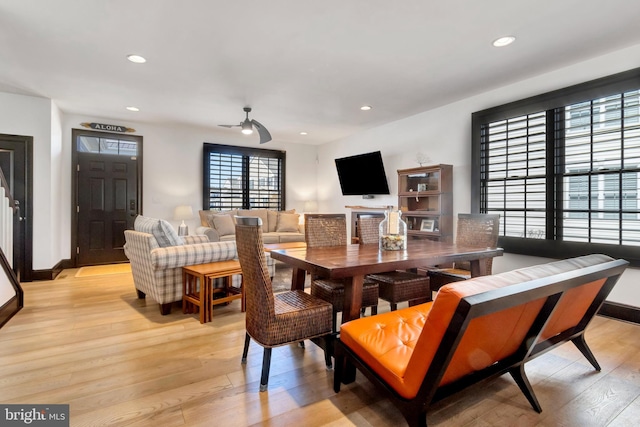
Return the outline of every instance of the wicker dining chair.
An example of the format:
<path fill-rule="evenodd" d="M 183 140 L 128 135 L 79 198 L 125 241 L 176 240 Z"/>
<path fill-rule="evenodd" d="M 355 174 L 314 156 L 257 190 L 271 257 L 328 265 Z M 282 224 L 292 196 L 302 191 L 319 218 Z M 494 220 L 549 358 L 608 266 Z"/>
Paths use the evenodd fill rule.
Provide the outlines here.
<path fill-rule="evenodd" d="M 305 239 L 308 248 L 332 246 L 342 246 L 347 244 L 347 237 L 346 218 L 345 214 L 305 214 Z M 338 329 L 337 320 L 337 313 L 343 311 L 344 303 L 344 281 L 313 277 L 311 285 L 311 294 L 332 304 L 333 310 L 333 329 L 335 333 Z M 370 306 L 372 315 L 377 314 L 378 296 L 378 284 L 365 278 L 363 285 L 361 314 L 364 315 L 366 308 Z"/>
<path fill-rule="evenodd" d="M 373 274 L 366 276 L 369 280 L 375 281 L 379 286 L 379 298 L 389 302 L 392 311 L 397 310 L 397 304 L 403 302 L 409 302 L 410 305 L 423 302 L 427 302 L 431 300 L 430 280 L 427 276 L 415 273 L 403 271 L 394 271 L 385 273 Z M 370 216 L 359 218 L 359 236 L 361 244 L 368 244 L 379 243 L 379 224 L 385 218 Z"/>
<path fill-rule="evenodd" d="M 456 244 L 461 245 L 478 246 L 496 248 L 498 240 L 500 221 L 500 214 L 458 214 L 457 230 L 456 235 Z M 471 275 L 469 262 L 454 263 L 452 268 L 428 268 L 427 273 L 430 278 L 431 284 L 431 290 L 435 292 L 441 287 L 448 283 L 470 279 Z M 492 274 L 492 268 L 493 258 L 487 258 L 485 261 L 487 275 Z"/>
<path fill-rule="evenodd" d="M 309 339 L 325 349 L 325 363 L 329 369 L 332 365 L 331 358 L 332 338 L 332 306 L 327 302 L 299 290 L 279 293 L 274 295 L 266 263 L 260 218 L 252 217 L 236 217 L 236 240 L 238 255 L 243 274 L 246 304 L 246 334 L 242 360 L 245 365 L 251 338 L 264 348 L 260 387 L 260 391 L 266 391 L 268 382 L 272 348 Z"/>

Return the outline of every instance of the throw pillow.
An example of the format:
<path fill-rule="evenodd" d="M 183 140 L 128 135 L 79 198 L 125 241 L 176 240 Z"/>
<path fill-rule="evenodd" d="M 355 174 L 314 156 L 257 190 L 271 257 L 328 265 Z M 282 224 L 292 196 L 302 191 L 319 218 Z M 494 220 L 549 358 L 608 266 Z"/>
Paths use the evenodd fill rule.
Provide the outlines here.
<path fill-rule="evenodd" d="M 207 227 L 212 227 L 210 220 L 211 217 L 215 215 L 228 214 L 233 218 L 237 214 L 237 210 L 222 211 L 214 210 L 199 210 L 199 214 L 202 226 Z"/>
<path fill-rule="evenodd" d="M 298 232 L 299 220 L 299 214 L 280 213 L 278 217 L 278 224 L 277 222 L 276 232 Z"/>
<path fill-rule="evenodd" d="M 219 215 L 212 215 L 210 218 L 210 227 L 215 228 L 220 236 L 233 235 L 235 234 L 235 224 L 234 220 L 232 216 L 227 214 L 223 214 Z"/>
<path fill-rule="evenodd" d="M 278 221 L 278 217 L 280 213 L 295 213 L 295 209 L 291 209 L 289 210 L 281 211 L 269 210 L 267 211 L 268 217 L 268 227 L 267 231 L 270 232 L 275 232 L 276 230 Z M 265 228 L 264 225 L 263 228 Z"/>
<path fill-rule="evenodd" d="M 140 215 L 139 214 L 134 222 L 134 230 L 151 234 L 155 237 L 157 242 L 160 247 L 179 246 L 184 244 L 183 240 L 178 235 L 171 225 L 166 220 L 150 218 Z"/>

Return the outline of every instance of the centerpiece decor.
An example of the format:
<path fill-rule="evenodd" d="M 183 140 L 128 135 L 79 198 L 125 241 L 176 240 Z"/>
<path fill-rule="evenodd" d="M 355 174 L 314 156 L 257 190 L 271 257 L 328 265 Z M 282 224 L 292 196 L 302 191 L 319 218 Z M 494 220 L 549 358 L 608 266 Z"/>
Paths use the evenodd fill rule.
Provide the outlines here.
<path fill-rule="evenodd" d="M 379 246 L 380 250 L 406 250 L 407 230 L 407 226 L 404 220 L 401 219 L 401 210 L 387 210 L 385 213 L 385 219 L 379 223 Z"/>

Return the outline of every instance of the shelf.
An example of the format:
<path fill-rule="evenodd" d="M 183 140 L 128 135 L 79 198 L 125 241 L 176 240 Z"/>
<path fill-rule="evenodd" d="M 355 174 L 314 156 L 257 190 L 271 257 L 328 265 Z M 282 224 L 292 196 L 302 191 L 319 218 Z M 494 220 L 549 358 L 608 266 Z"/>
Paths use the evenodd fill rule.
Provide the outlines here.
<path fill-rule="evenodd" d="M 408 234 L 414 238 L 425 238 L 446 241 L 453 241 L 453 224 L 452 165 L 439 164 L 417 168 L 398 170 L 398 205 L 402 213 L 402 217 L 409 227 Z M 434 230 L 430 231 L 421 230 L 424 220 L 433 220 Z"/>

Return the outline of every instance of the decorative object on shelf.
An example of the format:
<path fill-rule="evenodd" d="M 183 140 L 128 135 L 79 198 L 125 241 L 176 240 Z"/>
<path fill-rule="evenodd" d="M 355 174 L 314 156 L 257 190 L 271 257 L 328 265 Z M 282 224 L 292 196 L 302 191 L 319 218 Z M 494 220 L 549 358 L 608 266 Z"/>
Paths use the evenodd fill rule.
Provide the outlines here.
<path fill-rule="evenodd" d="M 423 166 L 426 164 L 431 163 L 431 159 L 427 155 L 420 151 L 416 153 L 416 160 L 419 164 L 421 168 Z"/>
<path fill-rule="evenodd" d="M 407 225 L 401 217 L 401 210 L 389 210 L 385 212 L 385 219 L 380 222 L 379 229 L 380 242 L 379 246 L 381 250 L 406 250 L 407 230 Z"/>
<path fill-rule="evenodd" d="M 417 187 L 418 192 L 428 191 L 428 187 L 426 183 L 420 183 L 422 184 L 418 184 Z"/>
<path fill-rule="evenodd" d="M 188 236 L 188 227 L 184 221 L 193 218 L 193 208 L 189 205 L 179 205 L 174 210 L 174 220 L 182 221 L 178 229 L 178 236 Z"/>
<path fill-rule="evenodd" d="M 435 221 L 432 219 L 422 219 L 421 224 L 420 230 L 423 231 L 429 232 L 433 232 L 435 227 Z"/>

